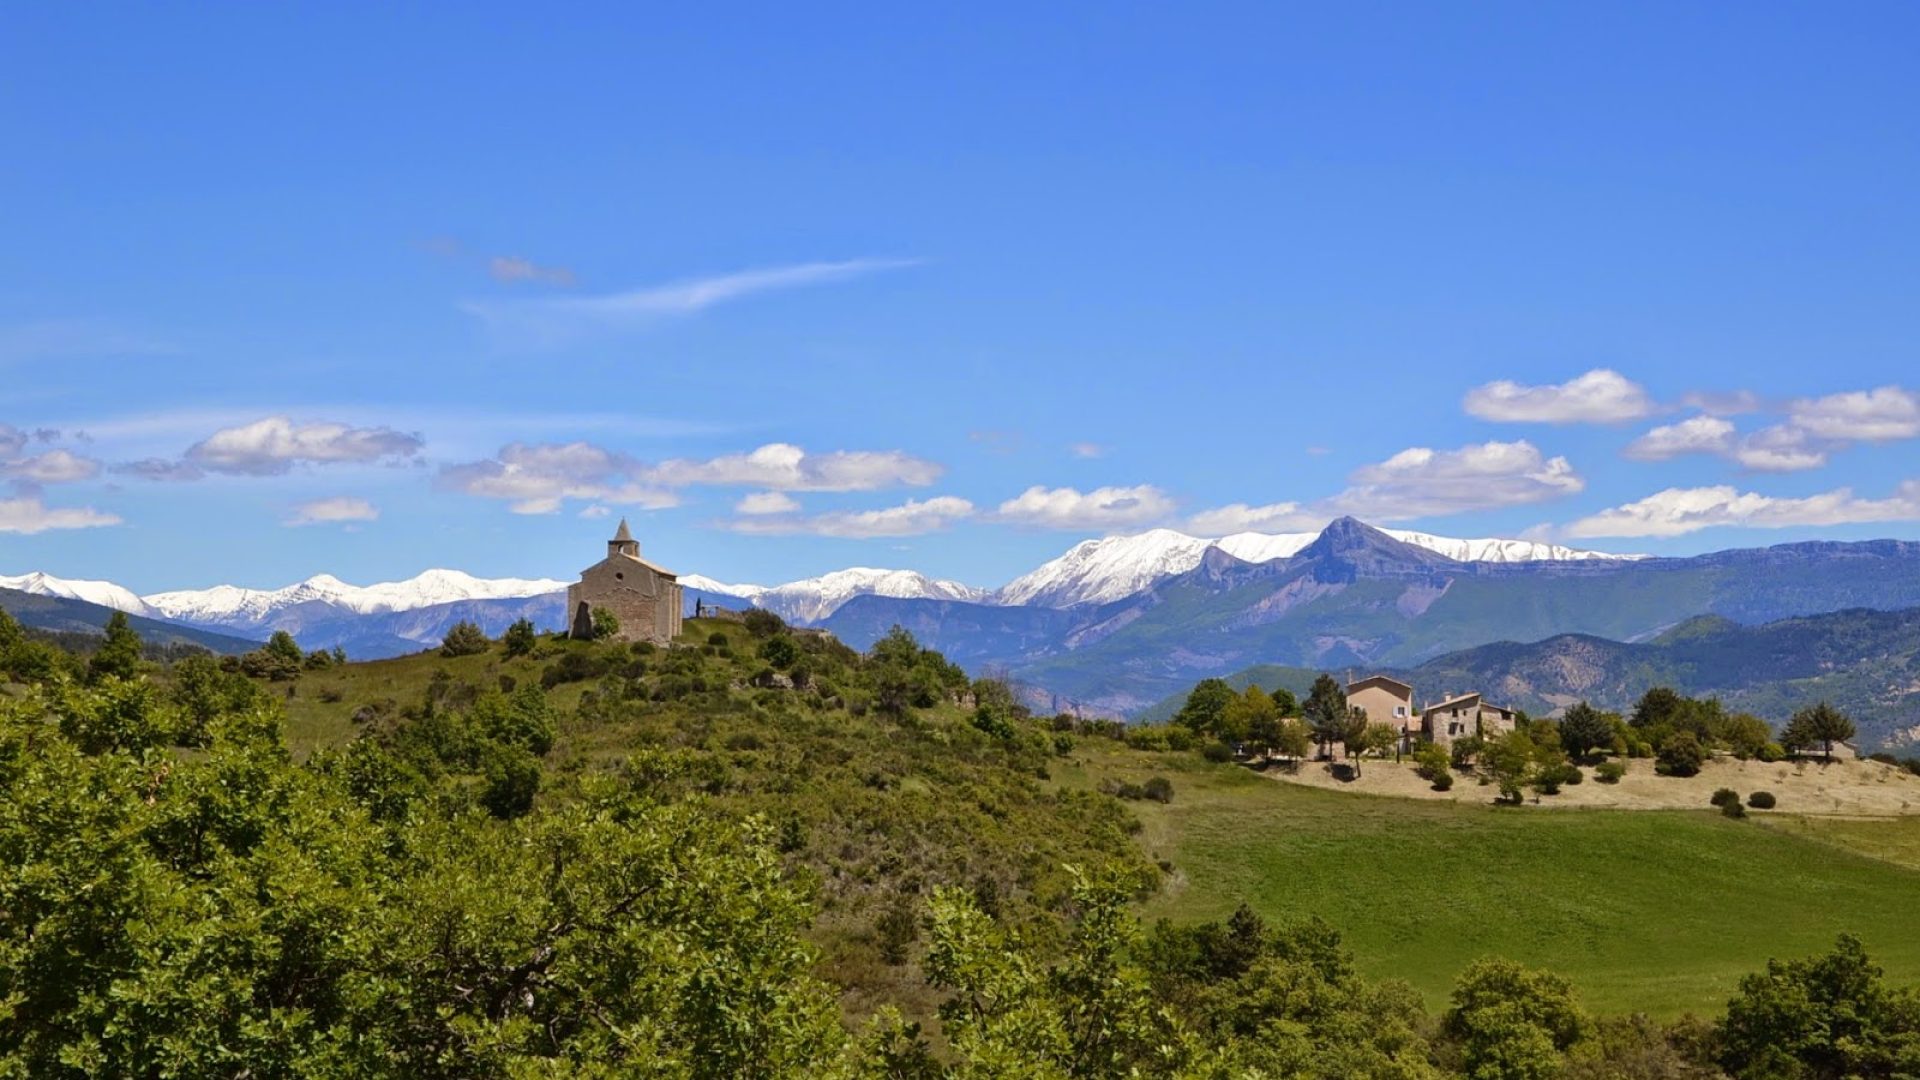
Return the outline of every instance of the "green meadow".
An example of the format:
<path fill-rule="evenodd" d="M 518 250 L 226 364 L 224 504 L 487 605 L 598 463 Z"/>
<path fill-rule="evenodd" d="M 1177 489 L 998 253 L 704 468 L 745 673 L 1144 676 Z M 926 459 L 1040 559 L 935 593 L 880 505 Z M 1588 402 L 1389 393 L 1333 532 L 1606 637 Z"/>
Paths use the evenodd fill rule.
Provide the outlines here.
<path fill-rule="evenodd" d="M 1406 800 L 1310 789 L 1188 756 L 1089 747 L 1070 772 L 1073 783 L 1163 775 L 1172 780 L 1176 794 L 1170 804 L 1135 803 L 1145 826 L 1140 838 L 1150 857 L 1173 865 L 1169 882 L 1146 906 L 1146 915 L 1182 921 L 1225 917 L 1243 900 L 1270 918 L 1319 915 L 1340 929 L 1368 975 L 1407 979 L 1434 1004 L 1441 1003 L 1460 968 L 1479 956 L 1501 955 L 1572 978 L 1589 1007 L 1608 1012 L 1643 1011 L 1659 1016 L 1718 1012 L 1742 975 L 1763 967 L 1766 959 L 1824 952 L 1840 932 L 1856 932 L 1896 982 L 1920 980 L 1920 936 L 1913 919 L 1920 896 L 1920 819 L 1857 821 L 1797 818 L 1727 820 L 1710 811 L 1583 811 Z"/>

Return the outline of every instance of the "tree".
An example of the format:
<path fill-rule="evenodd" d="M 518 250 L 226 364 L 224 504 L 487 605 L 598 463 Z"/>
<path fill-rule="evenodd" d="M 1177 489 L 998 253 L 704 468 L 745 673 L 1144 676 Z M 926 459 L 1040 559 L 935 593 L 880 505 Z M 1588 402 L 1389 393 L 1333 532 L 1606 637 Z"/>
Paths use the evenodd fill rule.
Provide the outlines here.
<path fill-rule="evenodd" d="M 143 648 L 142 640 L 131 627 L 125 612 L 114 610 L 105 624 L 105 641 L 88 661 L 88 681 L 95 682 L 108 677 L 130 679 L 137 675 Z"/>
<path fill-rule="evenodd" d="M 537 635 L 535 627 L 531 620 L 523 617 L 514 621 L 503 634 L 501 640 L 504 654 L 509 658 L 517 658 L 531 654 L 537 645 Z"/>
<path fill-rule="evenodd" d="M 1668 724 L 1680 707 L 1681 696 L 1670 687 L 1654 687 L 1645 692 L 1635 705 L 1629 721 L 1634 728 L 1645 729 Z"/>
<path fill-rule="evenodd" d="M 1656 771 L 1662 775 L 1684 777 L 1696 775 L 1704 763 L 1706 754 L 1697 737 L 1692 732 L 1679 732 L 1668 737 L 1662 744 L 1656 756 Z"/>
<path fill-rule="evenodd" d="M 1910 1076 L 1920 1069 L 1920 993 L 1893 991 L 1882 985 L 1882 970 L 1870 961 L 1860 940 L 1844 934 L 1827 956 L 1789 961 L 1770 960 L 1765 971 L 1744 977 L 1720 1027 L 1721 1064 L 1735 1076 L 1834 1078 L 1864 1076 Z"/>
<path fill-rule="evenodd" d="M 1300 713 L 1300 705 L 1294 693 L 1285 687 L 1276 687 L 1272 692 L 1271 696 L 1281 717 L 1298 717 Z"/>
<path fill-rule="evenodd" d="M 297 667 L 304 660 L 304 652 L 290 633 L 284 630 L 276 630 L 270 636 L 267 642 L 261 649 L 270 659 Z"/>
<path fill-rule="evenodd" d="M 1200 735 L 1212 735 L 1217 732 L 1228 708 L 1238 696 L 1223 679 L 1209 678 L 1197 682 L 1173 720 Z"/>
<path fill-rule="evenodd" d="M 1537 748 L 1523 731 L 1515 731 L 1487 740 L 1480 757 L 1480 763 L 1497 786 L 1503 800 L 1514 803 L 1522 802 L 1524 789 L 1533 781 L 1537 765 Z"/>
<path fill-rule="evenodd" d="M 1612 720 L 1605 714 L 1583 701 L 1570 707 L 1563 716 L 1559 724 L 1560 745 L 1571 758 L 1583 758 L 1599 748 L 1611 746 L 1614 734 Z"/>
<path fill-rule="evenodd" d="M 1258 687 L 1250 685 L 1242 694 L 1236 696 L 1222 711 L 1220 722 L 1214 734 L 1230 744 L 1249 740 L 1256 727 L 1264 725 L 1271 734 L 1277 725 L 1279 713 L 1270 696 Z"/>
<path fill-rule="evenodd" d="M 1816 744 L 1821 745 L 1826 756 L 1831 757 L 1833 744 L 1851 739 L 1856 733 L 1855 724 L 1844 714 L 1824 701 L 1793 714 L 1782 736 L 1783 745 L 1796 750 L 1810 748 Z"/>
<path fill-rule="evenodd" d="M 1568 982 L 1556 974 L 1531 970 L 1507 959 L 1490 958 L 1473 962 L 1460 976 L 1451 995 L 1451 1007 L 1442 1020 L 1442 1030 L 1459 1045 L 1467 1074 L 1475 1080 L 1546 1080 L 1559 1074 L 1562 1054 L 1580 1039 L 1588 1024 Z"/>
<path fill-rule="evenodd" d="M 1352 713 L 1348 706 L 1344 689 L 1331 675 L 1322 673 L 1316 679 L 1302 708 L 1302 716 L 1315 741 L 1322 746 L 1327 754 L 1331 755 L 1333 744 L 1345 739 L 1352 722 Z"/>
<path fill-rule="evenodd" d="M 620 623 L 618 617 L 609 609 L 596 606 L 591 609 L 590 616 L 591 633 L 594 640 L 605 640 L 617 636 L 620 631 Z"/>
<path fill-rule="evenodd" d="M 1715 740 L 1725 746 L 1739 759 L 1746 760 L 1760 756 L 1773 738 L 1772 729 L 1765 721 L 1749 713 L 1742 712 L 1725 716 L 1713 734 Z"/>
<path fill-rule="evenodd" d="M 461 620 L 448 630 L 440 647 L 440 656 L 453 658 L 486 653 L 491 647 L 491 642 L 475 622 Z"/>
<path fill-rule="evenodd" d="M 800 651 L 793 638 L 785 634 L 777 634 L 764 640 L 759 650 L 759 657 L 777 669 L 785 670 L 790 667 L 799 659 Z"/>
<path fill-rule="evenodd" d="M 1352 733 L 1353 737 L 1347 743 L 1350 758 L 1354 763 L 1354 776 L 1360 776 L 1360 759 L 1369 754 L 1383 754 L 1393 749 L 1399 740 L 1399 731 L 1389 724 L 1367 723 L 1362 719 Z M 1364 710 L 1355 710 L 1363 716 Z"/>
<path fill-rule="evenodd" d="M 1305 724 L 1300 719 L 1286 719 L 1281 722 L 1274 749 L 1283 756 L 1297 761 L 1306 757 L 1312 748 L 1312 736 Z"/>

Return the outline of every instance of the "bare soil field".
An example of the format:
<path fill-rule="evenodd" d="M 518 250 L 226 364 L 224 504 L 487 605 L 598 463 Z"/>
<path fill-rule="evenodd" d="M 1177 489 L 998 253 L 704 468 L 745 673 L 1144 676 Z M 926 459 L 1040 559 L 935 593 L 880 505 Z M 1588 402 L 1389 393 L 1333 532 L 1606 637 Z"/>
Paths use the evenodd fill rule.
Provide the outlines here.
<path fill-rule="evenodd" d="M 1755 791 L 1769 791 L 1777 797 L 1776 813 L 1863 818 L 1920 815 L 1920 776 L 1879 762 L 1847 759 L 1769 763 L 1720 758 L 1708 762 L 1697 776 L 1681 778 L 1656 775 L 1651 759 L 1629 760 L 1627 774 L 1615 785 L 1594 780 L 1590 767 L 1583 783 L 1563 787 L 1559 795 L 1527 797 L 1543 807 L 1639 810 L 1708 809 L 1710 796 L 1719 788 L 1731 788 L 1744 797 Z M 1440 793 L 1414 772 L 1411 762 L 1366 761 L 1358 778 L 1350 778 L 1346 763 L 1304 762 L 1295 771 L 1277 763 L 1265 769 L 1262 774 L 1277 781 L 1327 789 L 1411 798 L 1474 803 L 1492 802 L 1496 790 L 1470 772 L 1456 772 L 1453 789 Z"/>

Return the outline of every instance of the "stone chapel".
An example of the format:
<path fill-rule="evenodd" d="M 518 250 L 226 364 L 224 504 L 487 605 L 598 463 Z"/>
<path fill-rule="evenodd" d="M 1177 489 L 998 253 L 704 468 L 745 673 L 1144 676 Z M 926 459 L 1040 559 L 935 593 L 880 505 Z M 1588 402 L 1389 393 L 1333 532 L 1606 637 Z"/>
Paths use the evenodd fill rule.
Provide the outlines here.
<path fill-rule="evenodd" d="M 681 631 L 683 615 L 683 592 L 674 573 L 644 560 L 624 518 L 609 543 L 606 558 L 583 571 L 580 580 L 567 588 L 569 635 L 576 638 L 592 638 L 591 610 L 605 607 L 619 620 L 618 638 L 629 641 L 671 642 Z"/>

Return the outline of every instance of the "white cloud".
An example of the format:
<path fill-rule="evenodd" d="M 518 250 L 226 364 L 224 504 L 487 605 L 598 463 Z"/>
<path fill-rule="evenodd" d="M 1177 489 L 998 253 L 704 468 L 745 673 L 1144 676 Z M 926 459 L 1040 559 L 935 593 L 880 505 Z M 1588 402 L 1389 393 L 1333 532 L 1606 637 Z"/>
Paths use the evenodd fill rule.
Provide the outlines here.
<path fill-rule="evenodd" d="M 23 496 L 0 500 L 0 533 L 35 534 L 51 530 L 65 530 L 119 525 L 123 522 L 118 516 L 88 508 L 49 508 L 36 496 Z"/>
<path fill-rule="evenodd" d="M 1673 424 L 1655 427 L 1638 438 L 1625 449 L 1625 456 L 1636 460 L 1649 461 L 1668 460 L 1682 455 L 1699 453 L 1724 454 L 1733 446 L 1736 429 L 1731 422 L 1715 416 L 1699 415 Z"/>
<path fill-rule="evenodd" d="M 0 476 L 35 484 L 53 484 L 77 482 L 93 478 L 101 471 L 101 462 L 76 455 L 64 449 L 56 449 L 34 456 L 0 462 Z"/>
<path fill-rule="evenodd" d="M 1070 445 L 1069 450 L 1074 457 L 1084 459 L 1095 459 L 1103 457 L 1108 453 L 1108 448 L 1104 445 L 1092 442 L 1077 442 Z"/>
<path fill-rule="evenodd" d="M 601 504 L 594 504 L 584 507 L 577 516 L 584 519 L 599 519 L 611 516 L 611 508 Z"/>
<path fill-rule="evenodd" d="M 1674 537 L 1713 527 L 1784 528 L 1920 520 L 1920 480 L 1907 480 L 1886 499 L 1863 499 L 1845 487 L 1802 498 L 1780 498 L 1740 491 L 1729 485 L 1695 488 L 1674 488 L 1580 519 L 1566 528 L 1566 536 L 1577 538 L 1608 537 Z"/>
<path fill-rule="evenodd" d="M 304 502 L 295 506 L 292 514 L 285 523 L 290 526 L 301 526 L 321 524 L 365 522 L 377 520 L 380 511 L 366 499 L 346 496 L 340 496 Z"/>
<path fill-rule="evenodd" d="M 274 416 L 218 431 L 187 450 L 186 461 L 209 471 L 249 475 L 280 475 L 300 463 L 361 463 L 411 458 L 419 453 L 423 445 L 420 437 L 383 427 L 357 428 L 334 422 L 295 423 L 286 416 Z"/>
<path fill-rule="evenodd" d="M 679 502 L 673 494 L 645 484 L 638 478 L 644 467 L 631 457 L 582 441 L 560 444 L 511 443 L 503 447 L 495 458 L 442 467 L 437 481 L 441 488 L 477 496 L 511 501 L 510 511 L 520 514 L 556 513 L 567 499 L 593 500 L 653 509 L 675 506 Z"/>
<path fill-rule="evenodd" d="M 1146 485 L 1127 487 L 1103 487 L 1083 493 L 1071 487 L 1049 488 L 1036 485 L 999 506 L 996 515 L 1002 521 L 1032 527 L 1073 530 L 1125 528 L 1148 524 L 1169 516 L 1174 510 L 1173 500 L 1157 487 Z"/>
<path fill-rule="evenodd" d="M 1595 369 L 1562 384 L 1531 386 L 1505 380 L 1485 384 L 1468 392 L 1463 403 L 1468 414 L 1492 421 L 1562 424 L 1579 423 L 1613 423 L 1643 418 L 1655 413 L 1657 406 L 1642 386 L 1609 369 Z"/>
<path fill-rule="evenodd" d="M 1788 422 L 1812 436 L 1836 441 L 1875 442 L 1903 440 L 1920 436 L 1920 394 L 1890 385 L 1871 390 L 1840 393 L 1818 398 L 1796 400 L 1788 407 Z"/>
<path fill-rule="evenodd" d="M 738 501 L 735 507 L 735 512 L 742 515 L 757 516 L 795 513 L 801 508 L 798 501 L 781 492 L 755 492 L 747 495 Z"/>
<path fill-rule="evenodd" d="M 1420 447 L 1404 450 L 1385 461 L 1356 470 L 1350 487 L 1322 504 L 1334 517 L 1350 514 L 1368 520 L 1391 521 L 1537 503 L 1583 491 L 1585 483 L 1565 457 L 1546 458 L 1532 443 L 1521 440 L 1512 442 L 1491 441 L 1446 451 Z"/>
<path fill-rule="evenodd" d="M 1289 501 L 1256 506 L 1240 502 L 1194 514 L 1188 521 L 1188 530 L 1201 536 L 1223 536 L 1241 532 L 1289 532 L 1314 530 L 1323 527 L 1331 518 L 1328 513 L 1310 508 L 1297 502 Z"/>
<path fill-rule="evenodd" d="M 1307 503 L 1289 501 L 1260 505 L 1236 503 L 1200 512 L 1189 519 L 1188 529 L 1202 535 L 1225 535 L 1242 531 L 1285 532 L 1315 530 L 1334 518 L 1350 515 L 1372 522 L 1385 523 L 1544 502 L 1580 492 L 1586 484 L 1564 457 L 1548 458 L 1529 442 L 1523 440 L 1512 442 L 1492 441 L 1444 451 L 1421 447 L 1404 450 L 1385 461 L 1355 470 L 1346 489 L 1332 496 Z"/>
<path fill-rule="evenodd" d="M 468 302 L 462 307 L 513 343 L 535 346 L 554 346 L 585 335 L 641 328 L 662 319 L 692 315 L 709 308 L 760 293 L 841 282 L 881 272 L 914 266 L 918 259 L 860 258 L 840 261 L 822 261 L 743 271 L 596 296 L 565 297 L 499 302 Z"/>
<path fill-rule="evenodd" d="M 737 518 L 725 523 L 726 527 L 738 532 L 762 535 L 804 534 L 844 538 L 870 538 L 920 535 L 945 529 L 973 515 L 976 507 L 966 499 L 950 496 L 937 496 L 924 500 L 909 500 L 898 506 L 866 511 L 837 511 L 809 516 L 752 516 Z"/>
<path fill-rule="evenodd" d="M 865 491 L 897 486 L 925 486 L 937 480 L 944 471 L 941 465 L 897 451 L 838 451 L 814 455 L 792 444 L 776 443 L 763 446 L 748 453 L 729 455 L 706 460 L 668 460 L 646 471 L 647 482 L 669 488 L 697 485 L 756 487 L 776 491 Z"/>

